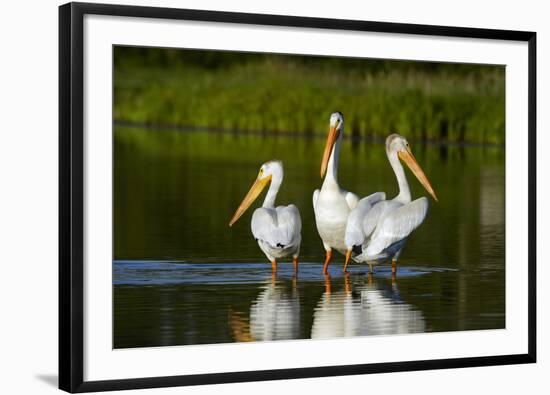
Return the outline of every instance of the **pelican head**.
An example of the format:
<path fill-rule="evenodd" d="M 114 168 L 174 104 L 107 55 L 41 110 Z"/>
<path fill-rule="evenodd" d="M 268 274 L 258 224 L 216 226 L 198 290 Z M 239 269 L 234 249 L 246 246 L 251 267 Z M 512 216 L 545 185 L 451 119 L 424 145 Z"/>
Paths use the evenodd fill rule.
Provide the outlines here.
<path fill-rule="evenodd" d="M 237 221 L 257 198 L 265 187 L 267 185 L 275 178 L 280 183 L 283 176 L 283 166 L 281 161 L 277 160 L 272 160 L 265 163 L 261 166 L 257 177 L 251 188 L 237 209 L 229 224 L 230 227 Z"/>
<path fill-rule="evenodd" d="M 344 115 L 338 111 L 331 114 L 330 118 L 329 129 L 327 140 L 325 148 L 321 165 L 321 179 L 325 175 L 330 157 L 333 147 L 337 141 L 341 140 L 344 126 Z"/>
<path fill-rule="evenodd" d="M 417 162 L 406 139 L 402 136 L 398 134 L 391 134 L 386 140 L 386 151 L 389 157 L 395 155 L 406 164 L 420 182 L 435 201 L 439 201 L 427 177 Z"/>

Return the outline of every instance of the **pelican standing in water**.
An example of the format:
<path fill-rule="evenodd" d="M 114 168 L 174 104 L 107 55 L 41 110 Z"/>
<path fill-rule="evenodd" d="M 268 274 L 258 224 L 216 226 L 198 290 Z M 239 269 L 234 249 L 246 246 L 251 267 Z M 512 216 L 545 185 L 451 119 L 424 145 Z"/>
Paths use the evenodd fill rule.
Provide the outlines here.
<path fill-rule="evenodd" d="M 391 134 L 386 140 L 386 154 L 397 179 L 399 190 L 398 196 L 391 200 L 381 200 L 373 203 L 372 195 L 361 200 L 349 216 L 345 234 L 346 256 L 344 272 L 346 272 L 350 257 L 357 262 L 368 262 L 372 273 L 372 265 L 388 259 L 392 259 L 392 274 L 396 274 L 396 265 L 408 237 L 425 219 L 428 209 L 428 200 L 425 196 L 412 201 L 410 191 L 401 160 L 407 165 L 434 200 L 439 201 L 428 179 L 416 161 L 406 139 L 398 134 Z M 357 254 L 352 257 L 353 253 Z"/>
<path fill-rule="evenodd" d="M 230 227 L 239 219 L 260 194 L 268 183 L 270 185 L 262 206 L 254 211 L 251 222 L 252 233 L 260 248 L 272 264 L 272 271 L 277 272 L 277 259 L 292 256 L 295 274 L 298 270 L 298 259 L 301 241 L 301 218 L 298 208 L 293 204 L 275 207 L 275 200 L 284 176 L 282 161 L 273 160 L 263 164 L 254 183 L 235 213 L 229 224 Z"/>
<path fill-rule="evenodd" d="M 339 156 L 343 137 L 344 119 L 342 112 L 336 112 L 330 115 L 330 126 L 321 166 L 321 177 L 325 176 L 324 181 L 320 190 L 315 190 L 313 196 L 313 204 L 317 229 L 326 252 L 326 257 L 323 269 L 323 274 L 328 274 L 328 266 L 332 259 L 332 250 L 335 249 L 344 255 L 347 249 L 344 240 L 346 226 L 349 213 L 357 204 L 359 199 L 356 195 L 340 188 L 337 177 Z"/>

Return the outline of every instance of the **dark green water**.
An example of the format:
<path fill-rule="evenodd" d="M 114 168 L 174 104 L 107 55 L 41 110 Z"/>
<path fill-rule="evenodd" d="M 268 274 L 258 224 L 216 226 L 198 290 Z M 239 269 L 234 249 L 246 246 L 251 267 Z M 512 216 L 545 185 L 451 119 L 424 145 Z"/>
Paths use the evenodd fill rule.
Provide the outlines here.
<path fill-rule="evenodd" d="M 400 261 L 397 278 L 393 280 L 386 267 L 380 267 L 373 276 L 368 276 L 366 266 L 354 264 L 347 279 L 342 272 L 343 257 L 336 254 L 329 279 L 321 274 L 324 251 L 315 227 L 312 205 L 312 191 L 320 186 L 319 169 L 324 139 L 142 129 L 116 127 L 114 138 L 114 341 L 114 348 L 302 338 L 318 338 L 440 331 L 503 328 L 505 324 L 504 219 L 504 149 L 492 147 L 466 147 L 411 144 L 414 154 L 430 179 L 440 201 L 432 204 L 426 221 L 410 238 Z M 300 274 L 294 279 L 290 263 L 283 262 L 276 278 L 272 278 L 270 266 L 251 235 L 249 223 L 252 209 L 230 229 L 227 223 L 256 176 L 260 165 L 269 159 L 282 159 L 285 167 L 285 177 L 277 200 L 279 204 L 294 203 L 300 208 L 303 223 Z M 377 191 L 386 191 L 390 197 L 398 190 L 382 144 L 346 141 L 343 145 L 339 175 L 341 186 L 362 196 Z M 414 198 L 427 194 L 412 175 L 407 172 Z"/>

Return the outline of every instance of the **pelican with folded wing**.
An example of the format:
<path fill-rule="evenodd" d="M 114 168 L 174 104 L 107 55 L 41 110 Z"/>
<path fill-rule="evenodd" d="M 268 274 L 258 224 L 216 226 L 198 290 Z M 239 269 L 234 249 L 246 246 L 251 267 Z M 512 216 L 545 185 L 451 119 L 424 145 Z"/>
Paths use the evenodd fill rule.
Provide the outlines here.
<path fill-rule="evenodd" d="M 263 164 L 255 181 L 251 188 L 236 211 L 229 224 L 230 227 L 239 219 L 261 193 L 265 186 L 270 185 L 262 206 L 256 209 L 252 215 L 251 226 L 252 233 L 260 248 L 272 264 L 272 270 L 276 272 L 278 259 L 292 256 L 295 273 L 298 269 L 298 259 L 301 241 L 301 218 L 298 208 L 293 204 L 275 207 L 275 200 L 283 179 L 284 172 L 282 162 L 273 160 Z"/>
<path fill-rule="evenodd" d="M 351 210 L 355 208 L 359 200 L 356 194 L 341 189 L 338 183 L 338 164 L 344 129 L 344 118 L 341 112 L 331 113 L 329 131 L 321 165 L 321 177 L 325 177 L 321 189 L 315 190 L 313 196 L 313 205 L 317 229 L 322 240 L 326 255 L 323 271 L 324 275 L 328 273 L 328 267 L 332 259 L 333 248 L 345 255 L 347 249 L 344 240 L 347 221 Z"/>
<path fill-rule="evenodd" d="M 401 160 L 407 165 L 434 200 L 438 200 L 434 191 L 428 179 L 414 157 L 406 139 L 398 134 L 391 134 L 386 140 L 386 153 L 391 166 L 396 176 L 399 188 L 399 193 L 393 200 L 382 200 L 380 195 L 374 194 L 362 199 L 350 214 L 345 232 L 346 256 L 344 272 L 346 272 L 350 257 L 357 262 L 368 262 L 372 273 L 372 265 L 385 260 L 392 259 L 392 273 L 395 274 L 397 262 L 408 238 L 413 231 L 420 226 L 426 217 L 428 210 L 428 200 L 425 196 L 412 201 L 410 191 Z"/>

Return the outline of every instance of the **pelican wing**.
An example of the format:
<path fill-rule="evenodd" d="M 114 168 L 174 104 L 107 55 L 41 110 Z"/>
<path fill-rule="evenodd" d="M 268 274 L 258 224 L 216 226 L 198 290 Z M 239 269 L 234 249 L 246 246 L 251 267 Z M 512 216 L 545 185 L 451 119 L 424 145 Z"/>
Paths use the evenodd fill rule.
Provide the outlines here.
<path fill-rule="evenodd" d="M 366 252 L 367 256 L 374 256 L 380 253 L 390 246 L 402 240 L 410 235 L 424 220 L 427 214 L 428 208 L 428 199 L 425 197 L 421 197 L 392 211 L 383 218 L 376 228 L 367 247 Z"/>
<path fill-rule="evenodd" d="M 366 238 L 371 237 L 378 224 L 380 223 L 386 213 L 400 206 L 401 205 L 392 200 L 388 201 L 384 200 L 380 200 L 372 204 L 372 208 L 364 215 L 362 225 L 362 230 Z"/>
<path fill-rule="evenodd" d="M 356 245 L 362 245 L 365 239 L 368 235 L 365 234 L 363 230 L 363 223 L 365 218 L 376 203 L 380 201 L 385 200 L 386 196 L 384 192 L 377 192 L 361 199 L 350 213 L 348 217 L 345 235 L 345 243 L 348 248 L 351 248 Z"/>
<path fill-rule="evenodd" d="M 320 191 L 319 189 L 318 189 L 314 191 L 313 196 L 313 204 L 314 214 L 316 209 L 316 204 Z"/>
<path fill-rule="evenodd" d="M 301 220 L 298 208 L 292 204 L 287 206 L 279 206 L 274 209 L 261 207 L 255 210 L 251 222 L 252 233 L 257 240 L 260 240 L 274 248 L 286 248 L 299 244 L 301 236 Z"/>
<path fill-rule="evenodd" d="M 302 224 L 300 214 L 298 209 L 295 205 L 291 204 L 287 206 L 278 206 L 276 209 L 278 216 L 278 228 L 284 245 L 294 245 L 300 241 Z"/>
<path fill-rule="evenodd" d="M 350 210 L 353 210 L 357 205 L 359 201 L 359 199 L 357 195 L 351 192 L 344 192 L 346 201 Z"/>

